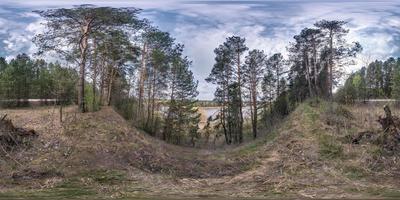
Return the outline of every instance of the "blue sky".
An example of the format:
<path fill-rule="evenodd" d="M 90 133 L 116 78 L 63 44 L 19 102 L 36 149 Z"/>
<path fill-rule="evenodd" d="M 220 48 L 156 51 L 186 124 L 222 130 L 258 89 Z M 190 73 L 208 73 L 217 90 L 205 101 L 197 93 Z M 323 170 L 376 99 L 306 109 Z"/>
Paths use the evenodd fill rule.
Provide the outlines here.
<path fill-rule="evenodd" d="M 349 42 L 358 41 L 364 46 L 364 52 L 358 56 L 357 65 L 346 68 L 346 72 L 350 72 L 359 68 L 366 62 L 376 59 L 384 59 L 390 56 L 400 56 L 400 1 L 371 1 L 351 0 L 347 1 L 319 0 L 308 0 L 226 1 L 182 1 L 142 0 L 91 0 L 87 1 L 69 0 L 0 0 L 0 56 L 11 58 L 17 54 L 24 52 L 32 55 L 36 50 L 31 41 L 32 37 L 42 30 L 41 19 L 30 11 L 41 9 L 63 7 L 68 7 L 85 3 L 103 6 L 128 7 L 134 6 L 143 9 L 141 16 L 148 18 L 162 30 L 170 32 L 178 42 L 185 44 L 185 53 L 193 62 L 193 70 L 196 78 L 199 82 L 200 99 L 211 99 L 215 88 L 204 81 L 211 69 L 214 62 L 213 49 L 231 35 L 238 35 L 246 38 L 247 46 L 251 49 L 262 49 L 270 55 L 276 52 L 286 53 L 286 48 L 295 34 L 305 27 L 310 27 L 317 21 L 323 19 L 348 21 L 349 34 L 347 38 Z"/>

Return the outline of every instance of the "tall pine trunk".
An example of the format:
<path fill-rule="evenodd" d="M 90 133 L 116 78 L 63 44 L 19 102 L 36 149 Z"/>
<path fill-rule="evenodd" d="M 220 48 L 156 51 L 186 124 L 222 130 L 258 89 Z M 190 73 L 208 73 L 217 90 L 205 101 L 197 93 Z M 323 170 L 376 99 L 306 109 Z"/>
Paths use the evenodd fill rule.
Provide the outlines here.
<path fill-rule="evenodd" d="M 111 97 L 113 82 L 115 71 L 114 67 L 112 65 L 111 67 L 111 71 L 109 77 L 108 89 L 107 100 L 107 106 L 110 106 L 111 104 Z"/>
<path fill-rule="evenodd" d="M 257 100 L 256 87 L 257 86 L 253 85 L 251 94 L 252 98 L 252 107 L 254 107 L 250 110 L 252 110 L 252 121 L 253 137 L 254 139 L 257 138 Z"/>
<path fill-rule="evenodd" d="M 320 94 L 318 86 L 318 77 L 317 60 L 317 51 L 315 38 L 313 38 L 313 65 L 314 75 L 313 73 L 314 77 L 314 87 L 315 91 L 314 91 L 317 97 Z"/>
<path fill-rule="evenodd" d="M 80 45 L 80 55 L 79 72 L 78 91 L 78 108 L 81 113 L 85 112 L 85 95 L 84 91 L 85 85 L 85 75 L 86 55 L 88 46 L 89 30 L 89 22 L 83 27 L 82 28 L 82 38 L 81 36 L 79 47 Z"/>
<path fill-rule="evenodd" d="M 239 119 L 238 142 L 241 143 L 243 139 L 243 109 L 242 111 L 243 105 L 242 99 L 241 86 L 242 88 L 241 81 L 241 71 L 240 60 L 240 56 L 239 49 L 237 55 L 238 80 L 238 85 L 239 105 L 239 114 L 240 119 Z"/>
<path fill-rule="evenodd" d="M 152 88 L 153 88 L 152 92 L 152 96 L 151 98 L 152 100 L 151 105 L 152 103 L 151 107 L 152 105 L 151 112 L 151 125 L 154 126 L 155 126 L 155 104 L 156 88 L 157 90 L 156 85 L 156 76 L 157 78 L 156 70 L 154 70 L 153 77 L 153 84 Z"/>
<path fill-rule="evenodd" d="M 97 57 L 96 42 L 97 41 L 93 40 L 93 47 L 95 52 L 94 55 L 93 73 L 92 88 L 93 97 L 92 102 L 92 109 L 94 110 L 96 106 L 96 85 L 98 72 L 97 69 L 98 69 L 97 62 Z"/>
<path fill-rule="evenodd" d="M 146 41 L 143 45 L 141 59 L 141 66 L 139 78 L 139 89 L 138 100 L 137 111 L 137 115 L 138 119 L 142 118 L 143 108 L 144 89 L 144 83 L 146 76 L 146 62 L 147 46 Z"/>
<path fill-rule="evenodd" d="M 333 98 L 333 32 L 334 31 L 330 30 L 329 39 L 330 56 L 329 61 L 329 97 L 332 102 Z"/>

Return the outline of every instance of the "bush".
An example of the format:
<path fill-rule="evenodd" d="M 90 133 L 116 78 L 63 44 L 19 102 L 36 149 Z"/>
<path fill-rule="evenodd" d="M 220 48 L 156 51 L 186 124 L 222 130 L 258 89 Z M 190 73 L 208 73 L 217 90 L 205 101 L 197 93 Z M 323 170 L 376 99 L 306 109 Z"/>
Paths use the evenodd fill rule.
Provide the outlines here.
<path fill-rule="evenodd" d="M 97 111 L 100 109 L 100 100 L 98 96 L 93 93 L 92 86 L 87 84 L 85 86 L 85 102 L 86 108 L 87 110 L 92 112 Z M 93 100 L 95 97 L 95 103 L 93 106 Z"/>

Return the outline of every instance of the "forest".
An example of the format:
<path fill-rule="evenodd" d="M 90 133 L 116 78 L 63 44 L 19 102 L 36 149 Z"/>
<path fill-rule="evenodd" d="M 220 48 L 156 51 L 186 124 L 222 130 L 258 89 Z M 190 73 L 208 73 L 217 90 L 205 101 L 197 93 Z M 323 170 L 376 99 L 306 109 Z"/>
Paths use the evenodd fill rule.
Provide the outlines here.
<path fill-rule="evenodd" d="M 104 7 L 85 4 L 68 8 L 51 8 L 32 11 L 42 19 L 43 31 L 34 35 L 31 42 L 38 48 L 35 53 L 20 52 L 13 58 L 0 57 L 0 176 L 0 199 L 26 197 L 34 199 L 61 197 L 67 199 L 76 197 L 84 199 L 88 197 L 162 199 L 170 197 L 279 198 L 341 198 L 363 198 L 400 197 L 398 178 L 399 172 L 400 126 L 398 101 L 400 97 L 400 58 L 390 57 L 384 60 L 366 59 L 359 63 L 363 48 L 361 42 L 349 40 L 353 25 L 349 21 L 320 18 L 307 27 L 302 27 L 280 51 L 266 52 L 264 47 L 250 48 L 253 39 L 239 34 L 228 35 L 214 47 L 212 63 L 204 81 L 215 88 L 213 99 L 199 99 L 199 82 L 196 78 L 193 62 L 187 51 L 192 45 L 180 43 L 170 32 L 164 30 L 142 15 L 143 10 L 135 7 Z"/>
<path fill-rule="evenodd" d="M 255 139 L 260 128 L 259 121 L 264 129 L 274 124 L 294 110 L 298 104 L 309 98 L 333 99 L 333 88 L 337 86 L 343 73 L 343 67 L 352 64 L 352 59 L 363 49 L 358 42 L 348 42 L 344 39 L 349 30 L 345 28 L 346 21 L 316 21 L 313 27 L 305 28 L 297 35 L 293 36 L 294 41 L 288 45 L 289 57 L 285 58 L 280 52 L 268 56 L 261 50 L 246 47 L 246 39 L 238 36 L 230 36 L 214 50 L 215 63 L 206 81 L 216 85 L 214 102 L 219 106 L 220 111 L 218 115 L 209 117 L 207 130 L 201 132 L 198 127 L 200 117 L 197 111 L 197 83 L 191 70 L 191 60 L 184 55 L 184 45 L 177 43 L 169 33 L 158 29 L 149 20 L 138 17 L 140 10 L 135 8 L 92 7 L 83 5 L 72 9 L 54 9 L 37 12 L 46 20 L 46 32 L 36 35 L 34 42 L 39 48 L 37 55 L 55 54 L 64 59 L 54 63 L 47 63 L 43 60 L 30 58 L 23 53 L 7 63 L 3 57 L 1 70 L 2 99 L 58 99 L 66 104 L 77 103 L 80 112 L 97 111 L 102 106 L 113 106 L 128 120 L 151 135 L 174 144 L 182 144 L 195 146 L 196 142 L 210 137 L 219 138 L 223 135 L 226 144 L 237 144 L 243 142 L 244 132 L 250 132 Z M 244 107 L 249 107 L 250 115 L 249 120 L 245 119 Z M 10 104 L 24 104 L 18 101 Z"/>

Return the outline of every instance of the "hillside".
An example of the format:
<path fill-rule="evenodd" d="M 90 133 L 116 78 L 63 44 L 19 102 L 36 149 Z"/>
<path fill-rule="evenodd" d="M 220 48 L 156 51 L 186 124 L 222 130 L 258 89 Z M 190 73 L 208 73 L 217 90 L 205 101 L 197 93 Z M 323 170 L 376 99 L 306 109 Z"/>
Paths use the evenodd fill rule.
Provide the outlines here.
<path fill-rule="evenodd" d="M 398 154 L 385 155 L 377 144 L 368 143 L 352 144 L 349 138 L 363 131 L 376 131 L 380 129 L 379 125 L 375 120 L 384 113 L 380 106 L 360 107 L 343 107 L 323 102 L 317 105 L 310 102 L 302 104 L 275 130 L 263 138 L 240 146 L 214 150 L 194 149 L 170 145 L 146 135 L 132 127 L 110 107 L 104 107 L 100 112 L 77 114 L 74 107 L 67 108 L 63 125 L 58 122 L 58 112 L 51 107 L 30 109 L 2 110 L 0 114 L 6 113 L 16 126 L 35 130 L 39 136 L 30 146 L 15 149 L 7 154 L 1 153 L 0 182 L 0 199 L 5 199 L 21 197 L 42 199 L 49 198 L 78 198 L 107 196 L 115 198 L 130 197 L 169 197 L 173 198 L 198 197 L 271 197 L 366 198 L 400 198 L 400 183 L 398 179 L 400 171 Z"/>

